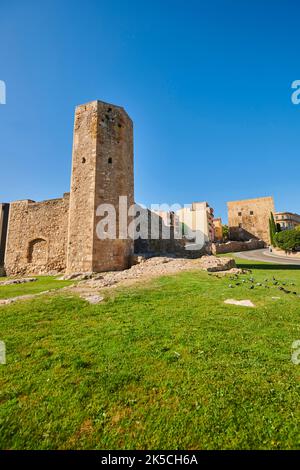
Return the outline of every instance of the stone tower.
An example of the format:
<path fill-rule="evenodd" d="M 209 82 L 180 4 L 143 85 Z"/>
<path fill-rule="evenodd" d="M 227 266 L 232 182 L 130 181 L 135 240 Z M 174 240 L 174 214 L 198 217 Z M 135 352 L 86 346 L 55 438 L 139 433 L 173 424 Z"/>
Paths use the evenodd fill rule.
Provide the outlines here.
<path fill-rule="evenodd" d="M 133 148 L 133 123 L 123 108 L 98 101 L 94 101 L 77 107 L 75 115 L 72 169 L 67 252 L 67 272 L 97 272 L 126 269 L 130 264 L 130 259 L 133 252 L 133 241 L 128 238 L 119 238 L 119 196 L 128 196 L 128 207 L 134 203 Z M 95 214 L 100 204 L 112 204 L 116 210 L 117 228 L 115 239 L 99 239 L 96 229 L 98 222 L 102 219 Z M 125 214 L 127 226 L 130 222 L 129 217 Z"/>

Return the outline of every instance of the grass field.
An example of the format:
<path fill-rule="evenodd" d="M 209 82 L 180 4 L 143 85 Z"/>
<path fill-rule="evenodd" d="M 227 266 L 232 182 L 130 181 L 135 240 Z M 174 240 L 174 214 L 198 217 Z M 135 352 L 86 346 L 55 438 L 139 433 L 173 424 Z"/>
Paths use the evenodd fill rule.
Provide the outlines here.
<path fill-rule="evenodd" d="M 6 343 L 7 365 L 0 365 L 0 448 L 5 449 L 300 449 L 299 418 L 300 367 L 291 363 L 291 344 L 300 338 L 300 297 L 280 291 L 273 281 L 273 276 L 300 294 L 300 270 L 293 266 L 285 267 L 259 263 L 252 264 L 242 260 L 241 265 L 253 268 L 255 289 L 250 290 L 249 275 L 241 276 L 248 281 L 237 286 L 235 281 L 224 278 L 220 279 L 202 272 L 192 272 L 156 279 L 143 287 L 113 290 L 102 304 L 93 306 L 65 292 L 0 308 L 0 339 Z M 252 299 L 257 308 L 252 309 L 224 304 L 226 298 Z M 27 292 L 33 285 L 21 286 Z M 269 289 L 255 284 L 269 284 Z"/>

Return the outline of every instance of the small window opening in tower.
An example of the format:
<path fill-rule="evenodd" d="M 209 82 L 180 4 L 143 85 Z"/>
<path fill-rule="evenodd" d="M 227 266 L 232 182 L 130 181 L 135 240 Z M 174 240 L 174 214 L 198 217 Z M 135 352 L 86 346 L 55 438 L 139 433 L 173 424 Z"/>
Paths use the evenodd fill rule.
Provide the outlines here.
<path fill-rule="evenodd" d="M 112 164 L 112 159 L 110 156 L 108 159 L 108 163 L 111 164 Z"/>
<path fill-rule="evenodd" d="M 86 163 L 86 158 L 84 157 L 83 156 L 82 161 L 83 164 Z"/>

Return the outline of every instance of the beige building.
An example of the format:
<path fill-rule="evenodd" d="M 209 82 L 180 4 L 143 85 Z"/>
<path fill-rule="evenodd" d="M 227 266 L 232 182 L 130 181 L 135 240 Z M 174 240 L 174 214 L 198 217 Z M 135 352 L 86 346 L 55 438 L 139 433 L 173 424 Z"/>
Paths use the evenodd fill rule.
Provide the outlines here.
<path fill-rule="evenodd" d="M 189 207 L 185 207 L 176 211 L 180 223 L 184 225 L 185 232 L 187 231 L 189 236 L 193 237 L 193 233 L 197 233 L 202 235 L 204 243 L 206 243 L 214 241 L 214 212 L 207 202 L 195 202 Z"/>
<path fill-rule="evenodd" d="M 220 218 L 216 218 L 213 220 L 214 228 L 214 241 L 222 241 L 223 239 L 223 230 L 222 219 Z"/>
<path fill-rule="evenodd" d="M 63 198 L 39 202 L 28 200 L 17 201 L 10 204 L 7 235 L 6 233 L 7 210 L 0 206 L 1 242 L 0 268 L 5 249 L 5 267 L 7 275 L 26 274 L 39 274 L 59 272 L 98 272 L 112 270 L 120 270 L 128 267 L 133 253 L 133 240 L 129 238 L 117 237 L 113 239 L 103 239 L 98 237 L 97 228 L 101 215 L 96 211 L 101 204 L 109 204 L 115 207 L 117 227 L 119 220 L 119 196 L 127 196 L 128 206 L 134 204 L 133 151 L 133 123 L 123 108 L 99 101 L 94 101 L 77 107 L 75 114 L 71 184 L 71 192 L 65 194 Z M 127 216 L 125 224 L 129 225 L 131 218 Z"/>
<path fill-rule="evenodd" d="M 285 212 L 278 212 L 274 214 L 275 220 L 275 222 L 280 225 L 282 230 L 288 230 L 293 229 L 300 225 L 300 215 L 296 214 L 297 213 Z"/>
<path fill-rule="evenodd" d="M 269 223 L 270 215 L 275 212 L 273 197 L 265 197 L 261 198 L 227 202 L 228 210 L 229 237 L 231 240 L 244 241 L 254 238 L 260 239 L 264 241 L 266 245 L 270 244 Z"/>

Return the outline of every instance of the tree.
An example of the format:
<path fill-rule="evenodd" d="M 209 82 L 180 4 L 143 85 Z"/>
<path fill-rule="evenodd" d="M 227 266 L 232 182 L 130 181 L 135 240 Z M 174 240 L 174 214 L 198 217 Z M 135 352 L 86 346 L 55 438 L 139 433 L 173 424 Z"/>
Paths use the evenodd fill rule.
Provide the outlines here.
<path fill-rule="evenodd" d="M 272 246 L 276 246 L 276 238 L 275 236 L 277 232 L 277 229 L 273 213 L 272 211 L 270 217 L 269 221 L 269 225 L 270 237 L 271 244 Z"/>
<path fill-rule="evenodd" d="M 300 230 L 296 229 L 292 229 L 294 230 L 286 230 L 278 233 L 274 236 L 276 244 L 279 248 L 284 250 L 287 251 L 299 251 L 300 249 Z"/>
<path fill-rule="evenodd" d="M 222 225 L 222 235 L 224 240 L 228 240 L 229 236 L 229 227 L 226 225 Z"/>

